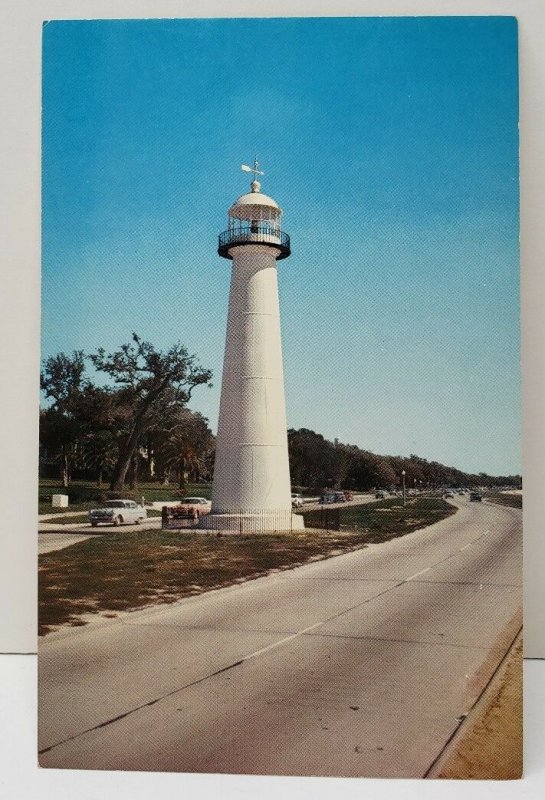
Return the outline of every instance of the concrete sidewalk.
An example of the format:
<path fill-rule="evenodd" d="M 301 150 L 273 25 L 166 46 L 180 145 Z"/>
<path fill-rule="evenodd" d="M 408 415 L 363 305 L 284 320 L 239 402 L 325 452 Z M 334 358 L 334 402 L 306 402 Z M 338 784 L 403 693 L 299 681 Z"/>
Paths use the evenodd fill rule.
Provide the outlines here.
<path fill-rule="evenodd" d="M 94 534 L 81 534 L 70 532 L 64 532 L 60 533 L 54 532 L 42 532 L 38 538 L 38 555 L 56 551 L 64 549 L 72 545 L 91 538 Z"/>
<path fill-rule="evenodd" d="M 54 520 L 60 518 L 68 518 L 81 515 L 81 514 L 85 514 L 88 512 L 85 510 L 80 510 L 76 511 L 72 511 L 41 514 L 38 515 L 38 522 L 44 522 L 48 520 Z"/>
<path fill-rule="evenodd" d="M 64 525 L 56 523 L 52 520 L 48 522 L 39 522 L 38 529 L 38 555 L 66 548 L 78 542 L 97 536 L 109 535 L 114 532 L 133 531 L 148 529 L 158 529 L 161 525 L 161 517 L 150 517 L 139 525 L 125 524 L 117 527 L 113 525 L 100 525 L 94 528 L 87 522 Z"/>

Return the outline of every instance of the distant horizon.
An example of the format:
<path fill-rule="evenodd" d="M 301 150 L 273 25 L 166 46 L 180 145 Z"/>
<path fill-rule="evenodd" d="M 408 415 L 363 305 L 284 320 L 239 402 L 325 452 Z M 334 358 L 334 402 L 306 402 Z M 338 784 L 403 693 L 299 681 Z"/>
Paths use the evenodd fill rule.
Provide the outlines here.
<path fill-rule="evenodd" d="M 230 266 L 216 255 L 217 236 L 226 226 L 227 207 L 248 189 L 249 177 L 239 169 L 257 154 L 265 174 L 261 188 L 285 209 L 283 226 L 292 238 L 292 256 L 279 264 L 279 274 L 288 428 L 303 428 L 380 455 L 417 456 L 475 474 L 520 475 L 520 366 L 518 234 L 518 119 L 516 19 L 507 17 L 351 18 L 55 21 L 43 28 L 43 279 L 42 359 L 61 351 L 115 349 L 129 339 L 133 330 L 162 350 L 180 340 L 214 375 L 212 391 L 198 390 L 190 404 L 216 429 L 227 311 Z M 275 48 L 254 44 L 271 39 Z"/>

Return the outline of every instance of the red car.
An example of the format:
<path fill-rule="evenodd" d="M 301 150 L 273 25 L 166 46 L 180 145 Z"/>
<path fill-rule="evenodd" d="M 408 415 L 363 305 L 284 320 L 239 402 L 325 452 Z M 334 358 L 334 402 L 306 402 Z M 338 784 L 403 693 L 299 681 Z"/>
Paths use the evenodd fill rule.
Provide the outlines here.
<path fill-rule="evenodd" d="M 192 516 L 196 519 L 205 514 L 211 513 L 211 501 L 202 497 L 186 497 L 181 503 L 172 509 L 177 516 Z"/>

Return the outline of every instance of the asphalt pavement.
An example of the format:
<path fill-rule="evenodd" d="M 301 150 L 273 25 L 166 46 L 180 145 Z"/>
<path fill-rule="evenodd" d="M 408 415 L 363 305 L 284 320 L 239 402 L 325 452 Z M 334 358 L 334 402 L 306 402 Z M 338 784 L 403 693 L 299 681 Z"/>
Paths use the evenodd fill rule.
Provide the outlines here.
<path fill-rule="evenodd" d="M 382 544 L 181 601 L 175 605 L 125 614 L 101 625 L 62 630 L 42 639 L 39 650 L 39 730 L 42 767 L 57 767 L 324 776 L 421 777 L 428 770 L 478 698 L 516 634 L 521 600 L 522 527 L 520 510 L 456 498 L 457 513 L 435 525 Z"/>

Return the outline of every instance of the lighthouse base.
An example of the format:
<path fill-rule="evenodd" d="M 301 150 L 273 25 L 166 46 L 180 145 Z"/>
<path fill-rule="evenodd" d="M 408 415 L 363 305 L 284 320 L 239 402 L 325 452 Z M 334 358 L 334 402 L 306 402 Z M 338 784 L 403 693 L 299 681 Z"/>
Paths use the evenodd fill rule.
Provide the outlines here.
<path fill-rule="evenodd" d="M 299 530 L 304 530 L 304 520 L 302 515 L 293 513 L 289 510 L 277 509 L 258 511 L 253 510 L 236 512 L 235 511 L 213 512 L 200 518 L 198 526 L 201 529 L 246 534 L 253 534 L 279 532 L 284 533 Z"/>

